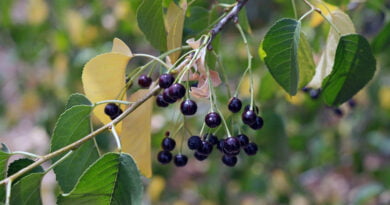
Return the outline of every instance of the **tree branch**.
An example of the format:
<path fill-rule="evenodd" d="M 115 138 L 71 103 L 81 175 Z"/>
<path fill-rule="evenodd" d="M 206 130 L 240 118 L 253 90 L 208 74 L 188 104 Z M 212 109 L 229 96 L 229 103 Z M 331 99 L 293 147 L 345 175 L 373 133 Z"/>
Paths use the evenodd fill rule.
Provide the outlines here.
<path fill-rule="evenodd" d="M 248 1 L 249 0 L 237 0 L 237 4 L 231 9 L 227 15 L 223 18 L 211 29 L 210 33 L 211 37 L 208 42 L 207 44 L 207 48 L 210 50 L 212 49 L 211 45 L 212 41 L 219 32 L 224 28 L 226 24 L 232 20 L 233 20 L 234 24 L 238 22 L 238 14 L 243 7 Z"/>

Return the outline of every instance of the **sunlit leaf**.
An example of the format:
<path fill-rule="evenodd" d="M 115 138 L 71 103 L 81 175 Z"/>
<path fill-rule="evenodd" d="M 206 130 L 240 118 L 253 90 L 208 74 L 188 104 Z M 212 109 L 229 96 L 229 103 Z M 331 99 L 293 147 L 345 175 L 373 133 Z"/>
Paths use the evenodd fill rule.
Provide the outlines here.
<path fill-rule="evenodd" d="M 139 27 L 153 47 L 161 51 L 165 51 L 167 45 L 166 32 L 164 24 L 163 11 L 162 4 L 162 0 L 144 0 L 138 9 L 137 14 L 137 21 Z"/>
<path fill-rule="evenodd" d="M 338 10 L 338 7 L 322 1 L 323 0 L 314 0 L 313 3 L 315 7 L 321 10 L 322 14 L 328 17 L 329 17 L 330 13 L 331 13 L 336 10 Z M 312 27 L 316 27 L 321 24 L 324 20 L 324 19 L 321 15 L 316 12 L 314 12 L 311 17 L 310 22 L 310 26 Z"/>
<path fill-rule="evenodd" d="M 130 154 L 134 159 L 140 171 L 144 176 L 148 177 L 152 177 L 151 162 L 151 117 L 153 105 L 153 97 L 144 103 L 139 107 L 136 110 L 123 120 L 123 131 L 121 135 L 122 151 Z M 140 90 L 130 96 L 130 101 L 135 101 L 145 95 L 149 90 Z"/>
<path fill-rule="evenodd" d="M 274 25 L 271 28 L 267 33 L 262 44 L 263 44 L 263 49 L 266 54 L 264 58 L 266 64 L 270 72 L 274 78 L 283 89 L 291 95 L 295 95 L 297 91 L 298 85 L 299 76 L 298 53 L 298 49 L 300 34 L 301 23 L 293 19 L 281 19 Z"/>
<path fill-rule="evenodd" d="M 181 46 L 182 42 L 183 30 L 184 23 L 186 11 L 186 9 L 180 8 L 180 7 L 176 5 L 176 3 L 172 1 L 169 5 L 166 16 L 167 34 L 167 49 L 170 50 Z M 177 60 L 180 54 L 180 51 L 173 53 L 169 56 L 173 64 L 176 60 Z"/>
<path fill-rule="evenodd" d="M 315 64 L 313 59 L 311 47 L 304 34 L 301 31 L 300 38 L 298 52 L 299 75 L 299 83 L 298 87 L 301 88 L 308 84 L 311 80 L 314 75 L 315 71 Z"/>
<path fill-rule="evenodd" d="M 32 173 L 19 181 L 12 186 L 12 192 L 10 202 L 11 200 L 11 204 L 24 205 L 38 205 L 42 204 L 40 188 L 41 188 L 41 182 L 43 177 L 45 173 Z"/>
<path fill-rule="evenodd" d="M 109 153 L 102 157 L 88 168 L 81 177 L 74 189 L 68 194 L 59 196 L 58 199 L 57 204 L 62 205 L 77 205 L 92 204 L 97 205 L 142 204 L 143 185 L 136 165 L 131 157 L 127 154 Z"/>
<path fill-rule="evenodd" d="M 99 55 L 87 62 L 83 70 L 82 76 L 82 80 L 85 93 L 88 99 L 93 103 L 106 100 L 126 100 L 125 83 L 126 66 L 131 58 L 131 53 L 130 49 L 126 49 L 122 42 L 118 40 L 114 40 L 113 52 Z M 106 104 L 96 106 L 93 112 L 98 119 L 104 124 L 110 123 L 111 119 L 104 112 L 104 108 Z M 121 122 L 117 126 L 118 133 L 121 133 Z M 119 106 L 124 109 L 124 105 Z"/>
<path fill-rule="evenodd" d="M 90 115 L 92 110 L 92 106 L 82 105 L 76 105 L 65 111 L 59 118 L 55 127 L 51 141 L 51 150 L 52 152 L 72 143 L 86 136 L 91 132 L 90 121 Z M 57 180 L 61 188 L 65 192 L 69 192 L 74 186 L 81 175 L 99 156 L 98 151 L 93 141 L 91 140 L 82 145 L 63 161 L 54 168 Z M 58 161 L 63 155 L 53 158 L 53 162 Z"/>
<path fill-rule="evenodd" d="M 374 74 L 376 69 L 376 61 L 371 51 L 369 43 L 363 36 L 356 34 L 351 34 L 342 37 L 339 42 L 336 53 L 335 63 L 332 72 L 328 77 L 324 79 L 322 88 L 324 89 L 322 93 L 325 103 L 332 106 L 337 106 L 352 98 L 352 97 L 370 81 Z"/>
<path fill-rule="evenodd" d="M 115 53 L 115 52 L 118 53 L 132 57 L 133 56 L 132 52 L 128 46 L 121 40 L 118 38 L 114 38 L 113 43 L 112 52 Z"/>

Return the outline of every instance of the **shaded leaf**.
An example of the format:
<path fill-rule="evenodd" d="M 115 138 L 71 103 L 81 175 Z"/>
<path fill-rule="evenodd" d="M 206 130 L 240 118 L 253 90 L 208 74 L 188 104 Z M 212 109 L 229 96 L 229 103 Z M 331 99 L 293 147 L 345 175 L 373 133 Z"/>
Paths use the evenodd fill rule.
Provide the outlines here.
<path fill-rule="evenodd" d="M 109 153 L 103 156 L 86 170 L 73 190 L 68 194 L 59 196 L 57 204 L 62 205 L 67 205 L 65 204 L 73 205 L 92 204 L 96 205 L 123 204 L 141 204 L 142 202 L 143 187 L 137 167 L 132 158 L 128 154 Z"/>
<path fill-rule="evenodd" d="M 22 169 L 30 165 L 36 161 L 27 158 L 23 158 L 13 161 L 8 167 L 7 176 L 10 176 L 16 173 Z M 20 177 L 13 181 L 13 183 L 15 183 L 17 182 L 28 175 L 32 173 L 44 172 L 43 168 L 40 166 L 34 168 L 28 172 L 24 174 Z"/>
<path fill-rule="evenodd" d="M 12 192 L 10 202 L 11 200 L 11 204 L 24 205 L 38 205 L 42 204 L 40 188 L 42 179 L 45 173 L 34 173 L 25 177 L 16 183 L 12 186 Z"/>
<path fill-rule="evenodd" d="M 379 33 L 373 40 L 372 43 L 372 47 L 374 52 L 376 53 L 384 51 L 384 50 L 389 48 L 390 44 L 390 21 Z"/>
<path fill-rule="evenodd" d="M 167 30 L 168 31 L 167 36 L 167 49 L 170 50 L 181 46 L 182 43 L 183 31 L 184 22 L 185 18 L 186 10 L 181 8 L 175 4 L 176 3 L 172 1 L 169 5 L 167 12 L 166 18 Z M 180 51 L 175 52 L 169 55 L 172 63 L 176 62 L 176 61 L 180 55 Z"/>
<path fill-rule="evenodd" d="M 0 181 L 6 177 L 7 169 L 7 165 L 8 159 L 9 159 L 11 155 L 7 152 L 6 153 L 3 149 L 7 150 L 8 149 L 3 143 L 2 145 L 2 150 L 0 150 Z M 5 200 L 5 187 L 4 185 L 0 185 L 0 202 Z"/>
<path fill-rule="evenodd" d="M 291 95 L 295 95 L 297 91 L 298 85 L 299 76 L 298 59 L 298 49 L 300 34 L 301 23 L 293 19 L 281 19 L 274 25 L 271 28 L 267 33 L 264 39 L 263 44 L 263 49 L 266 54 L 264 58 L 266 64 L 270 72 L 274 78 L 283 89 Z"/>
<path fill-rule="evenodd" d="M 51 152 L 52 152 L 72 143 L 86 136 L 91 132 L 90 119 L 90 114 L 92 110 L 92 106 L 82 105 L 77 105 L 67 110 L 60 116 L 54 129 L 53 135 L 51 139 Z M 77 182 L 78 179 L 82 174 L 95 160 L 99 158 L 98 151 L 93 141 L 91 140 L 82 145 L 63 161 L 54 168 L 54 172 L 56 173 L 56 179 L 64 192 L 69 192 Z M 53 158 L 53 163 L 60 159 L 65 154 Z"/>
<path fill-rule="evenodd" d="M 144 0 L 140 6 L 137 12 L 137 21 L 139 27 L 146 37 L 146 39 L 150 42 L 152 46 L 161 51 L 165 51 L 167 45 L 166 32 L 164 24 L 162 1 L 160 0 Z"/>
<path fill-rule="evenodd" d="M 76 105 L 92 105 L 92 104 L 88 99 L 87 97 L 82 94 L 78 93 L 73 93 L 69 98 L 65 107 L 66 110 Z"/>
<path fill-rule="evenodd" d="M 123 131 L 121 135 L 122 151 L 130 154 L 134 159 L 140 171 L 143 175 L 147 177 L 151 177 L 152 173 L 151 166 L 151 118 L 153 106 L 153 98 L 150 98 L 133 112 L 123 120 Z M 140 90 L 130 96 L 130 101 L 135 101 L 144 96 L 149 90 Z"/>
<path fill-rule="evenodd" d="M 371 51 L 368 41 L 363 36 L 356 34 L 352 34 L 341 37 L 336 52 L 336 56 L 334 66 L 332 72 L 328 77 L 324 79 L 323 86 L 323 91 L 322 93 L 325 103 L 331 106 L 337 106 L 350 99 L 372 79 L 376 69 L 376 61 Z"/>
<path fill-rule="evenodd" d="M 298 87 L 301 88 L 308 84 L 311 80 L 314 75 L 315 71 L 315 64 L 313 59 L 311 47 L 305 35 L 301 31 L 300 38 L 298 52 L 299 75 L 299 83 Z"/>

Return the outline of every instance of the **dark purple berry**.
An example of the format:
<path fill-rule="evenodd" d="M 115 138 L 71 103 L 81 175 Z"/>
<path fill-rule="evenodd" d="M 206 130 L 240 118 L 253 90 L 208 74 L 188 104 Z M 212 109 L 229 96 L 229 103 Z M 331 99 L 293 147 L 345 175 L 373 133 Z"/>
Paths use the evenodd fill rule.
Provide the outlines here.
<path fill-rule="evenodd" d="M 225 144 L 224 139 L 222 139 L 218 141 L 220 142 L 217 143 L 217 149 L 222 152 L 223 152 L 224 142 Z"/>
<path fill-rule="evenodd" d="M 249 143 L 249 139 L 246 135 L 242 134 L 240 134 L 236 137 L 240 143 L 241 146 L 244 147 L 248 145 Z"/>
<path fill-rule="evenodd" d="M 188 161 L 188 159 L 186 155 L 181 154 L 177 154 L 176 156 L 175 154 L 174 161 L 175 165 L 178 167 L 182 167 L 186 165 Z"/>
<path fill-rule="evenodd" d="M 194 150 L 199 149 L 202 145 L 202 141 L 200 137 L 198 136 L 192 136 L 188 139 L 187 144 L 189 149 Z"/>
<path fill-rule="evenodd" d="M 159 78 L 159 84 L 160 88 L 164 88 L 164 89 L 169 87 L 173 84 L 174 80 L 174 79 L 173 75 L 169 74 L 162 74 Z"/>
<path fill-rule="evenodd" d="M 120 108 L 118 107 L 119 106 L 113 103 L 108 103 L 105 107 L 104 111 L 106 115 L 110 116 L 114 116 L 117 115 L 118 111 L 119 113 Z"/>
<path fill-rule="evenodd" d="M 256 121 L 256 117 L 257 117 L 256 113 L 252 110 L 246 110 L 248 111 L 244 111 L 242 114 L 242 120 L 244 124 L 250 125 L 255 123 Z"/>
<path fill-rule="evenodd" d="M 206 159 L 207 159 L 208 155 L 204 155 L 198 152 L 194 152 L 194 156 L 197 160 L 202 161 Z"/>
<path fill-rule="evenodd" d="M 302 90 L 303 92 L 307 93 L 312 89 L 308 87 L 307 87 L 303 87 Z"/>
<path fill-rule="evenodd" d="M 171 152 L 167 151 L 161 151 L 158 153 L 158 157 L 157 157 L 159 162 L 163 164 L 167 164 L 168 163 L 172 160 L 172 156 Z"/>
<path fill-rule="evenodd" d="M 235 97 L 233 97 L 230 101 L 228 105 L 228 108 L 231 112 L 236 113 L 240 111 L 242 107 L 242 103 L 240 99 Z"/>
<path fill-rule="evenodd" d="M 343 111 L 339 108 L 334 108 L 333 110 L 334 114 L 338 116 L 338 117 L 342 117 L 343 115 Z"/>
<path fill-rule="evenodd" d="M 206 141 L 202 141 L 202 145 L 197 149 L 197 152 L 204 155 L 208 155 L 212 152 L 213 148 L 213 145 L 210 143 Z"/>
<path fill-rule="evenodd" d="M 182 84 L 176 83 L 172 85 L 167 89 L 169 90 L 169 94 L 172 98 L 176 99 L 180 99 L 185 96 L 186 90 L 186 89 Z"/>
<path fill-rule="evenodd" d="M 232 167 L 236 165 L 237 161 L 238 161 L 236 156 L 227 155 L 223 155 L 222 158 L 222 162 L 226 165 Z"/>
<path fill-rule="evenodd" d="M 110 116 L 110 119 L 113 120 L 117 118 L 117 117 L 123 113 L 122 109 L 119 109 L 118 113 L 112 116 Z"/>
<path fill-rule="evenodd" d="M 213 128 L 214 128 L 220 125 L 221 123 L 221 119 L 220 115 L 216 112 L 212 112 L 208 113 L 205 117 L 205 122 L 208 127 Z"/>
<path fill-rule="evenodd" d="M 218 137 L 214 135 L 210 133 L 211 134 L 205 134 L 207 135 L 206 138 L 207 136 L 207 140 L 210 144 L 214 145 L 217 145 L 219 142 L 218 138 L 216 138 Z"/>
<path fill-rule="evenodd" d="M 255 155 L 257 153 L 258 149 L 257 145 L 255 143 L 251 142 L 244 148 L 244 151 L 247 153 L 245 154 L 252 156 L 250 155 Z"/>
<path fill-rule="evenodd" d="M 146 75 L 145 74 L 141 74 L 143 75 L 140 75 L 138 79 L 138 83 L 140 87 L 147 88 L 151 85 L 152 81 L 152 79 Z"/>
<path fill-rule="evenodd" d="M 172 98 L 169 94 L 169 90 L 167 89 L 166 88 L 163 92 L 162 97 L 163 95 L 163 100 L 166 102 L 171 104 L 176 102 L 177 99 Z"/>
<path fill-rule="evenodd" d="M 162 107 L 166 107 L 170 104 L 169 103 L 165 101 L 162 94 L 159 94 L 158 96 L 157 94 L 156 101 L 157 106 Z"/>
<path fill-rule="evenodd" d="M 250 125 L 249 125 L 252 129 L 257 130 L 261 129 L 263 127 L 264 123 L 263 118 L 259 116 L 257 116 L 255 122 L 256 123 L 254 123 Z"/>
<path fill-rule="evenodd" d="M 318 99 L 321 93 L 321 89 L 311 89 L 309 92 L 310 97 L 313 99 Z"/>
<path fill-rule="evenodd" d="M 259 110 L 258 106 L 255 106 L 254 105 L 253 110 L 256 114 L 256 116 L 259 112 Z M 250 110 L 250 105 L 246 105 L 244 109 L 244 112 Z"/>
<path fill-rule="evenodd" d="M 163 149 L 163 150 L 168 151 L 172 151 L 175 147 L 176 143 L 174 139 L 167 137 L 165 137 L 162 142 L 161 145 Z"/>
<path fill-rule="evenodd" d="M 225 139 L 223 146 L 223 152 L 228 155 L 237 155 L 239 153 L 240 149 L 240 141 L 235 137 L 229 137 Z"/>
<path fill-rule="evenodd" d="M 196 113 L 197 109 L 197 105 L 195 101 L 189 99 L 185 99 L 187 100 L 184 100 L 181 104 L 180 108 L 183 115 L 194 115 Z"/>
<path fill-rule="evenodd" d="M 349 107 L 352 108 L 356 107 L 356 103 L 357 104 L 355 100 L 354 99 L 350 99 L 348 102 Z"/>

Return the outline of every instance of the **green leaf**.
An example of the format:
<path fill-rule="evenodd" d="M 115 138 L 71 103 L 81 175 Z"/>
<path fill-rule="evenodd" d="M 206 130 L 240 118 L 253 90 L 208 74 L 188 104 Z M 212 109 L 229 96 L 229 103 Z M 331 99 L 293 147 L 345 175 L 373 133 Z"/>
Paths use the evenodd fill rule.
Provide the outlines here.
<path fill-rule="evenodd" d="M 90 114 L 92 110 L 92 106 L 82 105 L 78 105 L 72 107 L 64 112 L 59 118 L 54 130 L 51 142 L 51 152 L 52 152 L 72 143 L 84 137 L 89 134 L 91 130 L 90 125 Z M 64 192 L 70 192 L 76 183 L 78 179 L 82 174 L 93 162 L 99 158 L 98 150 L 95 146 L 94 142 L 91 140 L 82 145 L 77 149 L 68 157 L 54 168 L 54 171 L 58 182 Z M 53 163 L 60 159 L 63 155 L 53 158 Z"/>
<path fill-rule="evenodd" d="M 298 52 L 299 75 L 299 88 L 301 88 L 305 86 L 310 82 L 313 77 L 315 73 L 315 64 L 313 58 L 311 47 L 305 35 L 301 31 L 300 38 Z"/>
<path fill-rule="evenodd" d="M 274 78 L 283 89 L 291 95 L 295 95 L 297 92 L 299 76 L 298 53 L 298 48 L 299 44 L 301 23 L 293 19 L 282 19 L 274 25 L 270 29 L 265 36 L 263 43 L 263 49 L 266 54 L 264 58 L 266 64 L 270 72 Z"/>
<path fill-rule="evenodd" d="M 92 105 L 92 104 L 86 96 L 82 94 L 78 93 L 73 93 L 69 98 L 65 107 L 66 110 L 76 105 Z"/>
<path fill-rule="evenodd" d="M 337 47 L 335 61 L 331 74 L 324 79 L 322 86 L 323 91 L 322 94 L 325 103 L 331 106 L 338 106 L 351 98 L 370 81 L 374 74 L 376 69 L 376 61 L 371 51 L 368 41 L 362 36 L 358 34 L 349 34 L 341 37 Z"/>
<path fill-rule="evenodd" d="M 27 158 L 23 158 L 13 161 L 8 167 L 7 176 L 10 176 L 16 173 L 20 170 L 34 163 L 36 161 Z M 34 173 L 44 172 L 43 168 L 40 166 L 34 168 L 20 177 L 13 181 L 13 183 L 15 183 L 17 182 L 28 175 Z"/>
<path fill-rule="evenodd" d="M 163 14 L 162 1 L 160 0 L 144 0 L 140 6 L 137 12 L 137 21 L 139 27 L 153 47 L 161 51 L 165 51 L 167 43 L 166 36 L 166 32 L 164 24 Z"/>
<path fill-rule="evenodd" d="M 16 183 L 12 186 L 11 203 L 9 204 L 26 205 L 38 205 L 42 204 L 40 189 L 41 182 L 43 177 L 45 173 L 34 173 L 25 177 Z"/>
<path fill-rule="evenodd" d="M 143 187 L 138 170 L 132 158 L 128 154 L 108 153 L 102 157 L 86 170 L 75 187 L 69 195 L 60 195 L 56 204 L 63 205 L 73 205 L 92 204 L 96 205 L 127 204 L 142 204 L 142 199 Z"/>
<path fill-rule="evenodd" d="M 373 40 L 372 43 L 372 47 L 374 52 L 377 53 L 384 51 L 386 49 L 388 49 L 388 47 L 390 44 L 390 21 L 379 33 Z"/>
<path fill-rule="evenodd" d="M 8 147 L 3 143 L 1 143 L 1 146 L 0 151 L 7 153 L 11 152 L 10 151 Z"/>
<path fill-rule="evenodd" d="M 6 177 L 7 168 L 7 164 L 8 160 L 9 159 L 11 155 L 7 152 L 3 151 L 3 149 L 0 152 L 0 181 Z M 5 189 L 4 185 L 0 185 L 0 202 L 5 200 Z M 3 143 L 2 145 L 4 149 L 4 146 L 6 149 L 6 147 Z"/>

